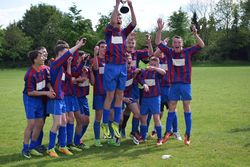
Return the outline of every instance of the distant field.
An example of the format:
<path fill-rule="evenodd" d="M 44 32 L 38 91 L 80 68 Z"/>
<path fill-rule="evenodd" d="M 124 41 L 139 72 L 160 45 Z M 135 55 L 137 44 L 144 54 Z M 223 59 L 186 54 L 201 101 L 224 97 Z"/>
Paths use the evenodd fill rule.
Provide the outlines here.
<path fill-rule="evenodd" d="M 216 166 L 220 167 L 225 166 L 238 166 L 236 167 L 250 166 L 250 66 L 242 67 L 194 67 L 192 83 L 193 95 L 192 107 L 193 117 L 193 128 L 190 147 L 184 146 L 183 142 L 172 140 L 160 147 L 156 146 L 155 139 L 149 139 L 147 143 L 137 146 L 133 145 L 129 138 L 122 140 L 121 147 L 111 147 L 104 143 L 104 148 L 95 148 L 93 145 L 93 119 L 94 113 L 91 109 L 91 122 L 85 137 L 84 138 L 87 143 L 92 146 L 89 150 L 86 150 L 81 153 L 76 153 L 74 156 L 68 157 L 62 155 L 60 159 L 53 159 L 47 156 L 40 158 L 33 158 L 29 160 L 23 158 L 20 153 L 22 148 L 23 133 L 26 123 L 23 104 L 22 103 L 23 77 L 26 70 L 0 70 L 0 110 L 1 116 L 0 127 L 0 166 L 14 166 L 18 167 L 35 166 L 43 167 L 44 166 L 94 166 L 109 166 L 107 167 L 120 166 L 136 167 L 143 166 L 156 167 L 175 166 L 186 167 L 203 166 Z M 183 112 L 181 103 L 178 107 L 179 129 L 182 136 L 185 130 Z M 44 144 L 48 144 L 48 133 L 51 126 L 51 116 L 46 123 L 45 129 Z M 162 154 L 170 154 L 174 157 L 166 160 L 161 159 Z M 166 113 L 165 112 L 162 122 L 164 133 L 165 129 Z M 89 97 L 89 105 L 92 106 L 92 94 Z M 127 134 L 129 134 L 131 127 L 131 122 L 127 128 Z M 151 123 L 150 130 L 153 127 Z"/>

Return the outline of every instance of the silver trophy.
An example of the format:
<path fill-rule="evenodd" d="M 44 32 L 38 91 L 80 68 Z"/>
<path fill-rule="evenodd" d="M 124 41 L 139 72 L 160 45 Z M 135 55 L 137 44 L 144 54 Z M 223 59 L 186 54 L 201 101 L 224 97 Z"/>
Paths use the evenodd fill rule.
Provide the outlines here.
<path fill-rule="evenodd" d="M 126 0 L 121 0 L 122 5 L 123 4 L 121 8 L 120 7 L 120 12 L 124 14 L 128 13 L 129 11 L 129 9 L 126 5 L 125 7 L 125 3 L 128 1 Z"/>

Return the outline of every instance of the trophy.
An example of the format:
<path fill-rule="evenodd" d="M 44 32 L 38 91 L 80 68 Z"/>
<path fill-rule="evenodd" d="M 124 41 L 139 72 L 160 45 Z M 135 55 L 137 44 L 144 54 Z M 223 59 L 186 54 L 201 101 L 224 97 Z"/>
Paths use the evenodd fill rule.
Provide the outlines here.
<path fill-rule="evenodd" d="M 122 5 L 123 4 L 121 8 L 120 7 L 120 12 L 124 14 L 128 13 L 129 11 L 129 9 L 126 5 L 125 7 L 125 3 L 128 1 L 126 0 L 121 0 Z"/>

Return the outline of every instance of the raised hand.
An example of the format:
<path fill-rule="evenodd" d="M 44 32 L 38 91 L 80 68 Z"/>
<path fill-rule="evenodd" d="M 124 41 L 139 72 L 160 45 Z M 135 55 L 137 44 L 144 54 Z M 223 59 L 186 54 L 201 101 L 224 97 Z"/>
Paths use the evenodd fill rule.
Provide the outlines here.
<path fill-rule="evenodd" d="M 195 25 L 192 25 L 192 33 L 193 35 L 197 35 L 197 30 Z"/>
<path fill-rule="evenodd" d="M 97 56 L 99 52 L 99 46 L 95 46 L 94 51 L 94 56 Z"/>
<path fill-rule="evenodd" d="M 158 28 L 158 30 L 162 30 L 164 28 L 164 24 L 165 24 L 161 18 L 158 18 L 157 22 Z"/>

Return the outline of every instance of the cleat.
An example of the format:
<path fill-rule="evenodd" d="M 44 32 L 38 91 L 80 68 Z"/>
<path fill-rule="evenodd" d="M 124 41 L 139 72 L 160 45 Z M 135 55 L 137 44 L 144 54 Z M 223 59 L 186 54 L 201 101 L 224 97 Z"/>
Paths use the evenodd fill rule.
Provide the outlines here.
<path fill-rule="evenodd" d="M 28 159 L 32 158 L 31 157 L 30 152 L 31 151 L 27 150 L 28 151 L 22 150 L 22 156 Z"/>
<path fill-rule="evenodd" d="M 121 129 L 120 134 L 121 132 L 121 137 L 124 138 L 126 138 L 126 134 L 125 129 Z"/>
<path fill-rule="evenodd" d="M 59 157 L 54 148 L 51 149 L 46 151 L 49 155 L 51 157 L 58 158 Z"/>
<path fill-rule="evenodd" d="M 111 138 L 110 135 L 109 127 L 108 124 L 103 123 L 102 122 L 101 127 L 103 131 L 104 138 L 107 139 Z"/>
<path fill-rule="evenodd" d="M 182 139 L 179 133 L 180 132 L 174 132 L 173 134 L 175 139 L 179 141 L 182 141 Z"/>
<path fill-rule="evenodd" d="M 40 145 L 35 148 L 39 153 L 40 153 L 44 154 L 47 150 L 47 149 L 44 145 Z"/>
<path fill-rule="evenodd" d="M 37 149 L 32 149 L 31 151 L 30 149 L 30 154 L 36 156 L 43 156 L 42 152 L 41 154 Z"/>
<path fill-rule="evenodd" d="M 83 150 L 79 148 L 78 148 L 74 145 L 72 144 L 71 144 L 67 145 L 67 146 L 69 150 L 75 152 L 73 151 L 77 152 L 81 152 Z"/>
<path fill-rule="evenodd" d="M 157 141 L 156 145 L 158 146 L 162 145 L 162 139 L 157 139 Z"/>
<path fill-rule="evenodd" d="M 81 141 L 80 145 L 74 146 L 77 147 L 79 149 L 84 150 L 85 149 L 89 149 L 90 147 L 82 142 Z"/>
<path fill-rule="evenodd" d="M 112 128 L 114 132 L 114 134 L 116 138 L 120 138 L 121 136 L 119 132 L 119 125 L 117 123 L 113 122 L 111 125 Z"/>
<path fill-rule="evenodd" d="M 119 140 L 111 138 L 112 139 L 108 139 L 108 144 L 114 146 L 119 147 L 120 145 L 120 144 Z"/>
<path fill-rule="evenodd" d="M 190 145 L 190 136 L 189 136 L 185 134 L 184 139 L 184 144 L 188 146 Z"/>
<path fill-rule="evenodd" d="M 136 139 L 136 135 L 131 132 L 130 135 L 130 136 L 132 140 L 135 145 L 139 145 L 139 142 L 137 138 Z"/>
<path fill-rule="evenodd" d="M 163 144 L 167 142 L 172 134 L 172 133 L 167 132 L 166 134 L 165 132 L 165 135 L 162 141 Z"/>
<path fill-rule="evenodd" d="M 86 144 L 81 140 L 80 143 L 82 145 L 83 149 L 89 149 L 91 147 Z"/>
<path fill-rule="evenodd" d="M 156 132 L 157 131 L 153 130 L 150 135 L 151 138 L 155 138 L 156 136 Z"/>
<path fill-rule="evenodd" d="M 100 139 L 96 139 L 94 143 L 95 146 L 98 147 L 102 147 L 103 146 L 100 141 Z"/>
<path fill-rule="evenodd" d="M 62 153 L 66 155 L 73 155 L 73 153 L 69 151 L 67 147 L 59 147 L 58 150 Z"/>

